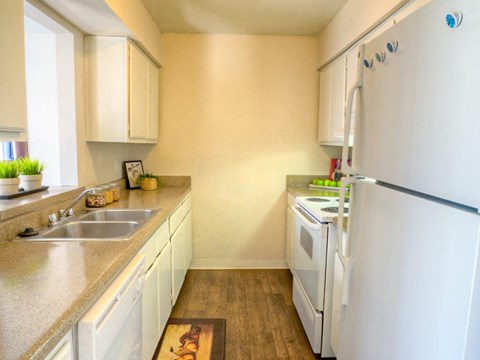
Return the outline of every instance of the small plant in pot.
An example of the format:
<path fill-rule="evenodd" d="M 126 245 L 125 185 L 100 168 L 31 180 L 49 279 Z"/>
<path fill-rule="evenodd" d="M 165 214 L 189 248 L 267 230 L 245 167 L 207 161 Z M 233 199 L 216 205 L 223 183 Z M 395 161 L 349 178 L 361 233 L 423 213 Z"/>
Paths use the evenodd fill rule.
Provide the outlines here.
<path fill-rule="evenodd" d="M 153 172 L 150 172 L 150 173 L 146 171 L 145 173 L 138 176 L 137 181 L 137 185 L 139 185 L 140 186 L 142 190 L 150 191 L 151 190 L 157 190 L 158 188 L 158 177 L 154 175 L 153 176 Z"/>
<path fill-rule="evenodd" d="M 19 167 L 20 173 L 20 187 L 27 191 L 37 189 L 42 186 L 42 181 L 43 177 L 42 172 L 45 166 L 44 164 L 37 159 L 32 159 L 25 157 L 18 160 Z"/>
<path fill-rule="evenodd" d="M 14 194 L 18 192 L 20 180 L 19 177 L 20 171 L 18 161 L 15 160 L 11 161 L 4 160 L 6 161 L 0 161 L 0 196 L 6 196 Z"/>

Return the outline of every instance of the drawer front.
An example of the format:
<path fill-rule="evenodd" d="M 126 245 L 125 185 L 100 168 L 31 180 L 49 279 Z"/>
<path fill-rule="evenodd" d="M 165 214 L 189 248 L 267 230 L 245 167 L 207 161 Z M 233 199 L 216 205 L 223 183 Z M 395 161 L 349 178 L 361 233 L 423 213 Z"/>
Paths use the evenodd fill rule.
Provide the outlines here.
<path fill-rule="evenodd" d="M 150 268 L 154 261 L 157 255 L 156 240 L 156 234 L 154 234 L 140 250 L 139 253 L 140 254 L 145 256 L 145 269 L 147 270 Z"/>
<path fill-rule="evenodd" d="M 166 221 L 159 227 L 155 234 L 156 238 L 156 253 L 158 254 L 162 251 L 165 246 L 169 241 L 170 240 L 169 223 L 170 222 Z"/>
<path fill-rule="evenodd" d="M 169 227 L 170 235 L 172 235 L 176 230 L 182 221 L 184 216 L 183 208 L 183 204 L 181 204 L 169 218 Z"/>

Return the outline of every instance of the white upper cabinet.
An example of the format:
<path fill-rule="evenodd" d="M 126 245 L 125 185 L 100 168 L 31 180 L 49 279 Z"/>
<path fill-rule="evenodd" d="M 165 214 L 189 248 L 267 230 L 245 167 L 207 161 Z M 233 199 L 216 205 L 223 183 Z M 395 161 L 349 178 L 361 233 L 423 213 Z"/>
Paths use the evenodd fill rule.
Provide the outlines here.
<path fill-rule="evenodd" d="M 319 144 L 337 145 L 341 145 L 343 138 L 344 107 L 345 101 L 346 71 L 346 55 L 342 55 L 334 61 L 325 67 L 320 72 L 319 117 L 318 138 Z"/>
<path fill-rule="evenodd" d="M 108 142 L 139 143 L 157 143 L 158 136 L 158 68 L 146 55 L 126 38 L 120 37 L 86 36 L 86 88 L 87 122 L 87 141 Z"/>
<path fill-rule="evenodd" d="M 23 1 L 0 1 L 0 52 L 2 57 L 0 69 L 0 141 L 27 141 L 26 90 L 25 65 L 24 30 L 24 16 Z"/>

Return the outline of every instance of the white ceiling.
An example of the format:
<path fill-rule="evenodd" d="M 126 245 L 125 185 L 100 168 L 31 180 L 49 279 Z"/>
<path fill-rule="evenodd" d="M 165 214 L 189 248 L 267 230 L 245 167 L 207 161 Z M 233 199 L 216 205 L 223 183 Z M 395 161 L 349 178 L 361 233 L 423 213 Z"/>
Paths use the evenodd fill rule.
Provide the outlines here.
<path fill-rule="evenodd" d="M 318 35 L 322 30 L 348 0 L 142 0 L 145 6 L 162 33 L 195 33 L 279 35 Z"/>

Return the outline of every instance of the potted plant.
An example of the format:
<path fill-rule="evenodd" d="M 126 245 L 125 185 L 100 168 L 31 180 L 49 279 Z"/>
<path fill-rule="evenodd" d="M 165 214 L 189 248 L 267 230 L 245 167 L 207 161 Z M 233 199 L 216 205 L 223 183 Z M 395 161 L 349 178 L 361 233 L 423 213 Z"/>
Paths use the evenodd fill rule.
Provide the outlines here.
<path fill-rule="evenodd" d="M 19 178 L 19 165 L 17 160 L 10 161 L 4 160 L 6 161 L 0 161 L 0 195 L 5 196 L 11 195 L 17 193 L 19 188 L 20 179 Z"/>
<path fill-rule="evenodd" d="M 158 177 L 152 174 L 154 173 L 150 173 L 146 171 L 145 173 L 138 176 L 137 181 L 137 185 L 139 185 L 140 186 L 142 190 L 150 191 L 151 190 L 157 190 L 158 186 Z"/>
<path fill-rule="evenodd" d="M 42 181 L 43 177 L 42 172 L 45 166 L 44 164 L 37 159 L 32 159 L 25 157 L 18 160 L 19 167 L 20 173 L 20 187 L 27 191 L 37 189 L 42 186 Z"/>

